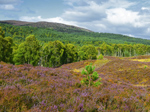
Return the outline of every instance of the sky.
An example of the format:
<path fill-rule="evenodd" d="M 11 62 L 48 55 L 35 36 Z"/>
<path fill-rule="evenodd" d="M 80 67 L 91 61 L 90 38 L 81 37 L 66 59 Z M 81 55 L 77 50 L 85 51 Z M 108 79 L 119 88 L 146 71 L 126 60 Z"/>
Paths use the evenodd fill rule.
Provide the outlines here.
<path fill-rule="evenodd" d="M 150 0 L 0 0 L 0 20 L 16 20 L 25 21 L 36 22 L 41 21 L 54 22 L 67 24 L 85 28 L 96 32 L 110 33 L 121 34 L 135 37 L 139 38 L 150 39 Z"/>

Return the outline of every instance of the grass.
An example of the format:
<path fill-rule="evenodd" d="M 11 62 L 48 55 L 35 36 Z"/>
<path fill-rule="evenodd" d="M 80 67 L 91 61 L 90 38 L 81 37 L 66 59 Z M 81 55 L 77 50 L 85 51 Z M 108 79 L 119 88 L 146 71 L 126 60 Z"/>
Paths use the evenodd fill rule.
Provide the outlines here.
<path fill-rule="evenodd" d="M 143 62 L 150 62 L 150 59 L 132 59 L 132 61 L 136 61 Z"/>

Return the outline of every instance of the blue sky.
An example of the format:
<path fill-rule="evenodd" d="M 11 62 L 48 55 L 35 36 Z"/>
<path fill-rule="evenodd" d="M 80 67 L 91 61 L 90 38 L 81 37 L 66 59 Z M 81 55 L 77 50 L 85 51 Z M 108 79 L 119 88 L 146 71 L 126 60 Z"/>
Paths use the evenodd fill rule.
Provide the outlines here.
<path fill-rule="evenodd" d="M 132 36 L 141 38 L 145 38 L 150 39 L 150 1 L 148 0 L 0 0 L 0 20 L 17 20 L 34 22 L 41 21 L 55 22 L 78 26 L 83 27 L 96 32 L 104 32 L 120 34 Z"/>

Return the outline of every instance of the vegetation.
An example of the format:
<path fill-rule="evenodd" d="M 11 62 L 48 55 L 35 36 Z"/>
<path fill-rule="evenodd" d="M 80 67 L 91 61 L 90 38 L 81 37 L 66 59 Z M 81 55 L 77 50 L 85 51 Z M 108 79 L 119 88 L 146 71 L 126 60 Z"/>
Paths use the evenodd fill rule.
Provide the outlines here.
<path fill-rule="evenodd" d="M 8 62 L 9 64 L 9 62 L 12 63 L 13 54 L 12 56 L 13 49 L 12 47 L 13 45 L 13 41 L 11 37 L 5 37 L 5 33 L 0 26 L 0 61 Z"/>
<path fill-rule="evenodd" d="M 103 59 L 103 55 L 101 53 L 98 57 L 98 59 L 101 59 L 99 60 Z"/>
<path fill-rule="evenodd" d="M 0 25 L 5 32 L 5 36 L 8 37 L 8 36 L 12 37 L 15 43 L 20 43 L 26 40 L 24 39 L 30 35 L 36 35 L 34 36 L 39 40 L 43 42 L 46 42 L 58 40 L 66 44 L 70 43 L 75 45 L 84 46 L 82 45 L 87 45 L 91 44 L 95 46 L 99 46 L 101 44 L 105 42 L 106 44 L 111 45 L 112 43 L 115 44 L 126 44 L 124 43 L 131 44 L 135 44 L 139 43 L 141 44 L 150 45 L 150 40 L 135 38 L 118 34 L 103 33 L 99 33 L 86 31 L 81 30 L 82 31 L 78 31 L 71 29 L 70 29 L 63 31 L 64 28 L 59 27 L 55 28 L 55 30 L 52 28 L 47 27 L 45 28 L 39 27 L 41 28 L 36 27 L 26 26 L 12 26 L 14 25 L 0 23 Z M 60 28 L 63 30 L 58 30 L 56 29 Z M 70 32 L 70 30 L 72 31 L 74 32 Z M 77 29 L 79 30 L 81 29 Z"/>
<path fill-rule="evenodd" d="M 19 64 L 26 64 L 24 63 L 35 65 L 33 66 L 41 65 L 39 66 L 52 67 L 56 67 L 60 66 L 64 64 L 75 62 L 83 60 L 93 59 L 97 59 L 97 55 L 99 59 L 102 59 L 102 55 L 105 56 L 111 56 L 128 57 L 142 55 L 148 55 L 150 52 L 150 45 L 146 45 L 138 43 L 139 44 L 126 44 L 128 43 L 120 44 L 116 44 L 117 42 L 116 41 L 112 41 L 112 43 L 107 42 L 109 41 L 104 42 L 100 41 L 100 37 L 99 39 L 96 37 L 100 34 L 89 32 L 85 32 L 70 33 L 58 32 L 54 30 L 47 28 L 46 29 L 26 26 L 14 26 L 6 24 L 0 24 L 4 27 L 0 30 L 1 45 L 0 48 L 2 53 L 0 53 L 0 61 L 2 61 L 18 65 Z M 109 34 L 108 34 L 107 38 L 111 35 Z M 85 37 L 86 41 L 81 41 L 84 40 Z M 99 40 L 93 40 L 97 38 Z M 126 38 L 130 40 L 132 38 Z M 145 42 L 145 40 L 144 40 L 140 42 Z M 147 39 L 146 42 L 150 42 Z M 48 36 L 45 38 L 46 34 Z M 118 38 L 120 37 L 115 37 Z M 79 40 L 80 37 L 80 42 Z M 48 40 L 53 40 L 51 41 Z M 61 41 L 58 40 L 63 40 Z M 124 42 L 126 41 L 121 41 Z"/>
<path fill-rule="evenodd" d="M 86 32 L 84 31 L 75 33 L 67 31 L 59 32 L 49 28 L 39 28 L 27 26 L 14 26 L 6 24 L 0 24 L 0 42 L 0 112 L 30 112 L 34 111 L 36 112 L 40 111 L 47 112 L 99 112 L 103 111 L 110 112 L 108 111 L 117 112 L 123 111 L 144 112 L 148 112 L 150 108 L 150 47 L 149 40 L 130 38 L 125 36 L 103 33 Z M 144 56 L 137 56 L 139 55 L 146 55 Z M 91 66 L 90 63 L 94 63 Z"/>
<path fill-rule="evenodd" d="M 40 51 L 39 53 L 40 47 L 40 46 L 34 35 L 31 35 L 27 37 L 25 42 L 24 42 L 19 45 L 17 50 L 15 51 L 13 60 L 16 65 L 25 64 L 23 63 L 31 64 L 35 66 L 38 65 L 39 60 L 40 56 Z"/>
<path fill-rule="evenodd" d="M 49 111 L 53 112 L 60 111 L 71 112 L 82 111 L 87 112 L 114 111 L 112 112 L 121 111 L 127 111 L 146 112 L 150 110 L 150 101 L 149 103 L 150 95 L 150 78 L 150 62 L 146 62 L 136 61 L 133 59 L 142 60 L 140 59 L 146 60 L 150 58 L 150 56 L 142 56 L 130 58 L 125 58 L 121 59 L 118 57 L 112 57 L 104 56 L 104 60 L 109 60 L 105 64 L 103 60 L 99 60 L 99 65 L 95 66 L 95 70 L 99 74 L 99 78 L 101 77 L 102 84 L 97 87 L 91 86 L 87 89 L 88 88 L 79 82 L 85 77 L 79 72 L 74 72 L 75 69 L 79 70 L 83 68 L 91 63 L 96 64 L 97 60 L 89 60 L 66 64 L 60 67 L 56 68 L 41 67 L 39 66 L 35 67 L 27 64 L 23 65 L 17 65 L 7 64 L 3 62 L 0 63 L 0 111 L 5 112 L 11 111 L 12 112 L 21 111 L 19 112 L 30 111 Z M 145 65 L 147 67 L 145 70 Z"/>
<path fill-rule="evenodd" d="M 95 67 L 96 66 L 92 67 L 92 63 L 89 65 L 88 65 L 85 67 L 86 71 L 83 69 L 81 73 L 81 74 L 86 75 L 86 79 L 85 77 L 81 82 L 82 84 L 86 84 L 89 88 L 91 85 L 98 86 L 101 84 L 100 79 L 101 81 L 101 77 L 98 81 L 95 81 L 99 78 L 99 74 L 95 71 L 94 72 Z"/>

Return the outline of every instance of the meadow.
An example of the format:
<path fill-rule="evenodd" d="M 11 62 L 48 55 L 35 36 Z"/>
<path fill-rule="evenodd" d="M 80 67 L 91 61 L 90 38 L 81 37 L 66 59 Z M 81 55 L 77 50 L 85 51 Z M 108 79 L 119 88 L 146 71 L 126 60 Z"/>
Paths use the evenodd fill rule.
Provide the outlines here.
<path fill-rule="evenodd" d="M 4 62 L 0 62 L 0 111 L 3 112 L 149 112 L 150 110 L 150 56 L 123 57 L 104 56 L 104 58 L 100 60 L 86 60 L 63 65 L 59 67 L 55 68 L 44 67 L 38 66 L 33 66 L 29 64 L 17 65 L 9 64 Z M 87 65 L 91 64 L 96 67 L 95 69 L 98 73 L 101 80 L 102 84 L 97 87 L 92 86 L 88 87 L 86 85 L 82 85 L 81 81 L 85 76 L 81 74 L 82 69 Z"/>

